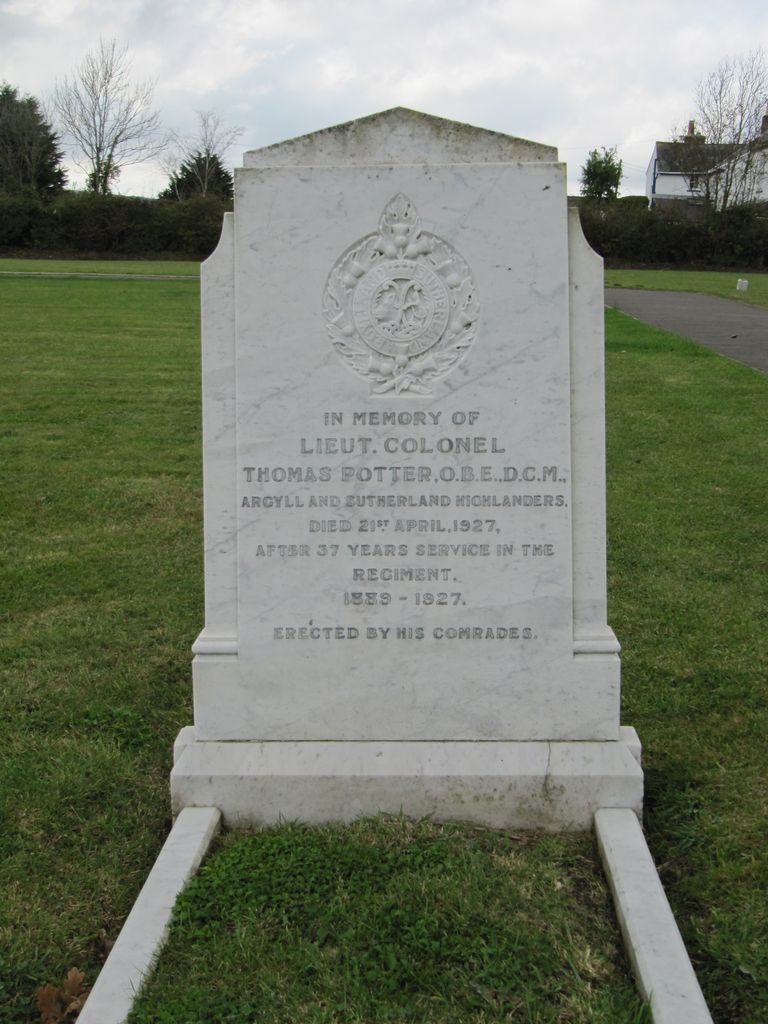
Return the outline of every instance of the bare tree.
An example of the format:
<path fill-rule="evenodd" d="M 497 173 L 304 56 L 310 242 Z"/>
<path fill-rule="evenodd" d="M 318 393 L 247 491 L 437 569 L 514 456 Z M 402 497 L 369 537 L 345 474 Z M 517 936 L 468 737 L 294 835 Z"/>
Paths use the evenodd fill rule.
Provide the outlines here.
<path fill-rule="evenodd" d="M 243 132 L 242 127 L 227 127 L 218 112 L 212 110 L 196 111 L 197 127 L 192 134 L 185 136 L 175 133 L 171 133 L 171 146 L 161 163 L 169 178 L 169 186 L 162 195 L 168 197 L 183 198 L 181 187 L 182 182 L 194 185 L 193 192 L 205 196 L 211 191 L 219 191 L 225 153 Z"/>
<path fill-rule="evenodd" d="M 724 147 L 715 167 L 706 177 L 706 194 L 717 209 L 748 202 L 754 198 L 756 179 L 763 165 L 766 140 L 760 140 L 762 123 L 768 101 L 768 69 L 764 52 L 759 49 L 749 53 L 723 59 L 711 73 L 699 82 L 696 95 L 697 125 L 707 144 Z"/>
<path fill-rule="evenodd" d="M 76 149 L 75 162 L 87 172 L 89 189 L 100 194 L 107 194 L 123 167 L 156 157 L 161 151 L 166 141 L 160 137 L 160 115 L 152 110 L 154 82 L 133 82 L 131 76 L 132 64 L 126 46 L 119 46 L 113 38 L 109 41 L 100 40 L 97 48 L 87 53 L 72 75 L 56 86 L 53 97 L 53 105 L 65 134 Z"/>

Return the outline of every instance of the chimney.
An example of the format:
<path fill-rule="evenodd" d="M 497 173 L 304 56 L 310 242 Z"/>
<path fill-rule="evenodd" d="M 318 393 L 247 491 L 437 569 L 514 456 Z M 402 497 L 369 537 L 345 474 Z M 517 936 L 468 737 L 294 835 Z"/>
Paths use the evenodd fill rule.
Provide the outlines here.
<path fill-rule="evenodd" d="M 703 143 L 705 140 L 705 136 L 698 132 L 697 134 L 695 120 L 689 120 L 688 125 L 687 133 L 681 137 L 681 141 L 688 144 L 699 143 Z"/>

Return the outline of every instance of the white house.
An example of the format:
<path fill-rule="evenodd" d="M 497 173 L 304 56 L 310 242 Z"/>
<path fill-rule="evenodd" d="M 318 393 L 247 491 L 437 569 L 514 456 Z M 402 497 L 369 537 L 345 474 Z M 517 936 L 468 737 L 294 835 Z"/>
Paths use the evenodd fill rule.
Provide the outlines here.
<path fill-rule="evenodd" d="M 746 179 L 746 186 L 740 189 L 739 202 L 768 201 L 768 113 L 763 119 L 760 133 L 734 161 L 732 144 L 707 144 L 703 135 L 696 133 L 694 121 L 689 122 L 687 134 L 676 142 L 656 141 L 646 174 L 646 195 L 651 207 L 674 201 L 684 201 L 690 205 L 702 205 L 708 195 L 718 204 L 722 202 L 723 188 L 727 189 L 733 200 L 739 182 Z M 745 177 L 744 166 L 748 161 L 750 165 L 749 174 Z"/>
<path fill-rule="evenodd" d="M 656 141 L 646 173 L 646 193 L 651 207 L 667 202 L 684 200 L 689 203 L 703 204 L 706 194 L 706 178 L 728 153 L 728 146 L 707 144 L 703 135 L 696 134 L 694 122 L 688 124 L 688 132 L 680 141 Z"/>
<path fill-rule="evenodd" d="M 734 178 L 737 180 L 745 174 L 744 164 L 749 160 L 749 166 L 746 176 L 749 182 L 748 190 L 744 197 L 745 202 L 768 202 L 768 114 L 763 118 L 762 133 L 751 143 L 746 152 L 740 155 L 735 166 Z M 715 168 L 715 173 L 719 173 L 719 168 Z"/>

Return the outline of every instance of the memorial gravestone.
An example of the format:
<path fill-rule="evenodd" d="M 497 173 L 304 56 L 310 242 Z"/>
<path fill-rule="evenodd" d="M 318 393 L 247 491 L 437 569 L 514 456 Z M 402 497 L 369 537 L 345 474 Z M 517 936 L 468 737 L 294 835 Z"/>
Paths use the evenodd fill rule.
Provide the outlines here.
<path fill-rule="evenodd" d="M 231 824 L 347 819 L 380 811 L 470 819 L 503 827 L 588 828 L 597 807 L 641 807 L 642 783 L 637 736 L 619 725 L 619 646 L 606 621 L 602 267 L 582 237 L 577 211 L 568 211 L 564 169 L 554 149 L 399 108 L 247 154 L 219 246 L 202 270 L 206 624 L 194 647 L 194 724 L 180 733 L 172 777 L 173 807 L 216 806 Z"/>

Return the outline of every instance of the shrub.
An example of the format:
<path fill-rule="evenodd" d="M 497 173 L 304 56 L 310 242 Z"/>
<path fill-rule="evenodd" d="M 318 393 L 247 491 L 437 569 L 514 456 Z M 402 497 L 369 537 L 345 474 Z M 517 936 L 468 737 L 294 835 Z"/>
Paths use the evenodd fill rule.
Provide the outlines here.
<path fill-rule="evenodd" d="M 25 248 L 31 244 L 37 224 L 44 214 L 44 208 L 42 203 L 38 198 L 23 196 L 6 196 L 0 195 L 0 246 L 12 248 Z"/>
<path fill-rule="evenodd" d="M 232 209 L 232 203 L 215 196 L 197 196 L 183 201 L 158 201 L 158 237 L 173 239 L 178 250 L 196 255 L 207 256 L 213 251 L 219 240 L 224 212 Z"/>
<path fill-rule="evenodd" d="M 105 196 L 87 192 L 70 192 L 45 205 L 35 198 L 0 196 L 0 248 L 97 253 L 134 256 L 153 256 L 171 252 L 196 258 L 208 256 L 218 243 L 224 211 L 231 208 L 231 203 L 218 197 L 197 197 L 179 202 L 110 195 Z"/>
<path fill-rule="evenodd" d="M 768 252 L 768 204 L 752 204 L 719 212 L 690 206 L 682 201 L 648 209 L 645 197 L 628 197 L 608 204 L 580 201 L 579 206 L 582 226 L 589 244 L 607 260 L 618 263 L 738 267 L 759 269 L 765 266 Z"/>

